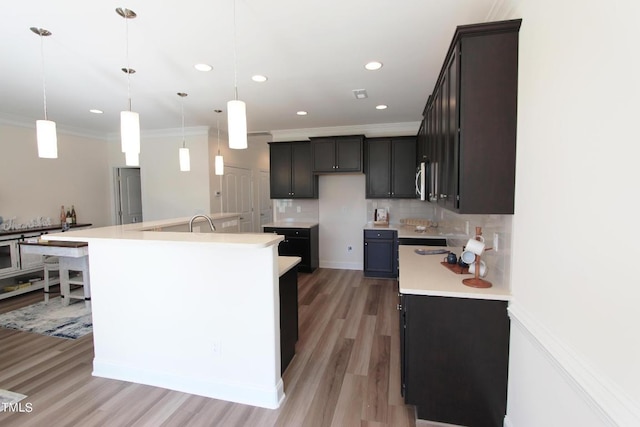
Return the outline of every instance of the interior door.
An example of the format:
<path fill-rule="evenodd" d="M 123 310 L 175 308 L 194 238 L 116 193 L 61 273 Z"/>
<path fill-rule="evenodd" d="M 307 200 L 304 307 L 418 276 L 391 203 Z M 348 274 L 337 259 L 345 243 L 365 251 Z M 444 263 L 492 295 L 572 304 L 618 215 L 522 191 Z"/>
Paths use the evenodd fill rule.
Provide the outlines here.
<path fill-rule="evenodd" d="M 143 221 L 142 205 L 141 198 L 141 189 L 140 168 L 115 168 L 116 190 L 116 224 L 123 224 L 136 223 Z"/>
<path fill-rule="evenodd" d="M 273 212 L 271 199 L 270 198 L 270 175 L 269 171 L 260 171 L 259 186 L 260 214 L 260 226 L 272 222 L 272 212 Z"/>
<path fill-rule="evenodd" d="M 251 169 L 228 166 L 225 165 L 224 171 L 223 188 L 224 211 L 230 213 L 240 213 L 240 232 L 254 232 L 253 219 L 252 175 Z"/>

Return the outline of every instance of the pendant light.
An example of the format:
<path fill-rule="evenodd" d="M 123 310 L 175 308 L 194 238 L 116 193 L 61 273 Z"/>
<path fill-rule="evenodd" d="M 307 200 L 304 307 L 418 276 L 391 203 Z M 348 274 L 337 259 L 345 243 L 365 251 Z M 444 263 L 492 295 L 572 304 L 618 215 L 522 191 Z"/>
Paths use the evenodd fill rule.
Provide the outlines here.
<path fill-rule="evenodd" d="M 228 126 L 229 148 L 234 149 L 247 149 L 247 131 L 246 104 L 238 99 L 237 78 L 237 63 L 236 28 L 236 2 L 234 0 L 233 7 L 233 24 L 234 72 L 234 89 L 235 99 L 227 102 L 228 116 Z"/>
<path fill-rule="evenodd" d="M 56 123 L 53 121 L 48 120 L 47 114 L 46 95 L 45 73 L 44 50 L 43 43 L 44 37 L 49 37 L 52 33 L 45 29 L 41 28 L 31 27 L 30 30 L 40 36 L 41 42 L 42 76 L 44 107 L 44 120 L 36 120 L 36 126 L 37 138 L 38 156 L 41 158 L 57 158 L 57 146 Z"/>
<path fill-rule="evenodd" d="M 128 111 L 121 111 L 121 138 L 122 150 L 125 154 L 125 161 L 127 166 L 139 166 L 140 140 L 140 132 L 139 117 L 138 113 L 132 111 L 132 106 L 130 88 L 130 76 L 135 73 L 135 70 L 129 67 L 128 21 L 137 17 L 137 14 L 132 10 L 124 8 L 116 8 L 116 13 L 125 19 L 126 47 L 126 68 L 121 69 L 127 76 Z"/>
<path fill-rule="evenodd" d="M 186 148 L 184 120 L 184 97 L 189 95 L 186 93 L 177 93 L 178 96 L 181 97 L 181 104 L 182 126 L 182 146 L 179 150 L 179 159 L 180 171 L 190 171 L 190 155 L 189 150 L 190 149 Z"/>
<path fill-rule="evenodd" d="M 217 122 L 217 143 L 218 145 L 217 154 L 215 157 L 215 175 L 220 175 L 220 176 L 224 175 L 224 162 L 223 157 L 220 152 L 220 135 L 219 116 Z M 223 111 L 216 108 L 215 112 L 219 115 Z"/>

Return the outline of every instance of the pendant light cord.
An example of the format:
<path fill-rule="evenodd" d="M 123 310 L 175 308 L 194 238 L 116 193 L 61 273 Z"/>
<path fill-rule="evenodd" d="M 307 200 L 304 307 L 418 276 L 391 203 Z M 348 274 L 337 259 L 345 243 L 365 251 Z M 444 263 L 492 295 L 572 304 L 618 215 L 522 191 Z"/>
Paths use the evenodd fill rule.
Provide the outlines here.
<path fill-rule="evenodd" d="M 219 117 L 217 120 L 217 154 L 220 155 L 220 134 L 219 121 Z"/>
<path fill-rule="evenodd" d="M 46 93 L 46 85 L 45 70 L 44 47 L 44 39 L 42 35 L 43 34 L 40 34 L 41 46 L 41 54 L 42 76 L 43 95 L 44 111 L 44 120 L 48 120 L 47 110 Z"/>
<path fill-rule="evenodd" d="M 234 80 L 235 96 L 235 100 L 238 100 L 237 76 L 237 52 L 236 29 L 236 1 L 234 0 L 233 5 L 233 37 L 234 59 Z"/>
<path fill-rule="evenodd" d="M 181 103 L 182 123 L 182 134 L 183 144 L 182 148 L 186 148 L 185 135 L 185 129 L 184 110 L 184 97 L 181 96 Z"/>
<path fill-rule="evenodd" d="M 129 18 L 125 16 L 125 28 L 126 62 L 127 85 L 127 89 L 128 101 L 129 111 L 132 111 L 132 103 L 130 91 L 130 76 L 131 72 L 129 60 L 129 45 L 128 38 L 129 40 L 128 22 Z"/>

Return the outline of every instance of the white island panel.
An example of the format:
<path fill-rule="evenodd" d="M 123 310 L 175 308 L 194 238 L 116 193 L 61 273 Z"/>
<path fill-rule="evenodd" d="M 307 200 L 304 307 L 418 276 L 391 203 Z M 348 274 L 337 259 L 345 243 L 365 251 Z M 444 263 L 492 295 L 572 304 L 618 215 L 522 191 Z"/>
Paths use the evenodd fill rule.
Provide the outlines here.
<path fill-rule="evenodd" d="M 284 397 L 280 368 L 278 306 L 278 293 L 274 283 L 278 283 L 277 245 L 253 249 L 173 242 L 100 240 L 90 242 L 90 259 L 95 358 L 93 375 L 162 387 L 209 397 L 269 408 L 277 408 Z"/>

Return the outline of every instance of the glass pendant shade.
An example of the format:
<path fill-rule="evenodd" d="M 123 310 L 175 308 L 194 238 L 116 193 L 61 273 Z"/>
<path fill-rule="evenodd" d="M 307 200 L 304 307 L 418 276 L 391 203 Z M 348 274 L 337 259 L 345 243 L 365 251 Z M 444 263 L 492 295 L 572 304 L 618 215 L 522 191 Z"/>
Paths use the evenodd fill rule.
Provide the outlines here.
<path fill-rule="evenodd" d="M 237 100 L 232 100 L 227 102 L 228 116 L 229 149 L 247 149 L 247 132 L 246 109 L 246 105 L 243 101 Z"/>
<path fill-rule="evenodd" d="M 37 139 L 38 155 L 41 158 L 57 158 L 57 145 L 56 124 L 54 121 L 46 120 L 36 120 Z"/>
<path fill-rule="evenodd" d="M 190 171 L 190 156 L 189 149 L 187 148 L 179 148 L 179 157 L 180 171 Z"/>
<path fill-rule="evenodd" d="M 140 153 L 140 130 L 139 117 L 138 113 L 130 111 L 121 111 L 121 134 L 122 152 L 127 153 L 131 152 Z"/>
<path fill-rule="evenodd" d="M 219 154 L 215 156 L 215 175 L 224 175 L 224 163 L 223 156 Z"/>
<path fill-rule="evenodd" d="M 134 152 L 132 151 L 128 151 L 130 152 L 125 152 L 125 162 L 126 166 L 139 166 L 139 153 Z"/>

